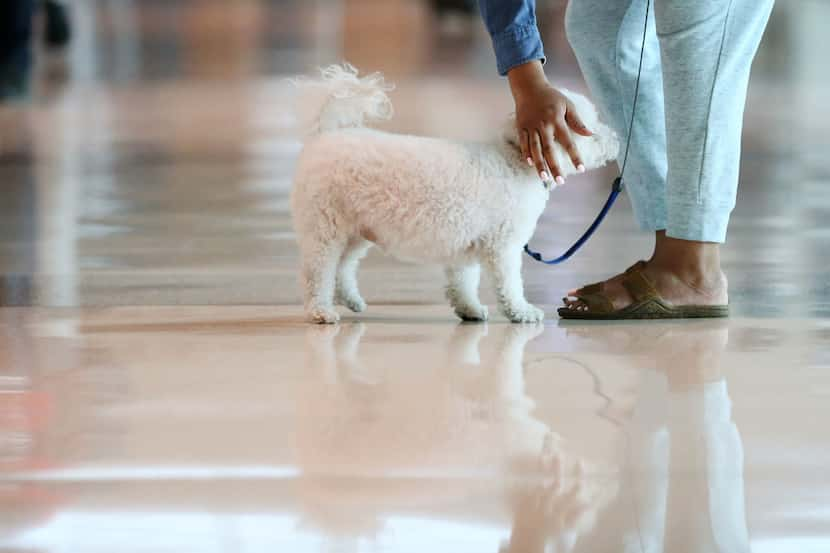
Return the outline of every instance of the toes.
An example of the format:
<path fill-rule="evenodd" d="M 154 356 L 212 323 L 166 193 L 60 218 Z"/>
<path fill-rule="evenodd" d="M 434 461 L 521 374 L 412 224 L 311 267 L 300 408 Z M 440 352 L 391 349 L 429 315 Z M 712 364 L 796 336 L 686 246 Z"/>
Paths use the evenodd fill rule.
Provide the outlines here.
<path fill-rule="evenodd" d="M 582 301 L 577 299 L 573 300 L 569 299 L 566 299 L 565 305 L 567 309 L 574 311 L 587 311 L 589 306 Z"/>

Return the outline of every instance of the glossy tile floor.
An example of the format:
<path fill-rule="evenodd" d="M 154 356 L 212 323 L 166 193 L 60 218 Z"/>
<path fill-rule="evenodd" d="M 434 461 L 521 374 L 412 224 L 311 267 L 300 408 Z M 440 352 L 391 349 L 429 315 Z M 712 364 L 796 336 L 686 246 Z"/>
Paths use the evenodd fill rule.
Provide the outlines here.
<path fill-rule="evenodd" d="M 649 239 L 636 231 L 628 205 L 621 204 L 584 252 L 563 268 L 525 267 L 528 296 L 552 314 L 546 325 L 458 324 L 444 304 L 440 269 L 402 264 L 373 253 L 360 275 L 371 310 L 336 327 L 309 327 L 301 321 L 288 196 L 300 136 L 287 77 L 342 58 L 396 80 L 394 130 L 468 138 L 495 132 L 511 103 L 504 83 L 494 76 L 487 37 L 460 19 L 438 22 L 425 3 L 410 1 L 86 1 L 73 4 L 76 38 L 64 54 L 39 52 L 30 99 L 0 107 L 0 552 L 450 552 L 825 553 L 830 551 L 830 235 L 829 82 L 815 45 L 824 39 L 830 7 L 817 0 L 779 4 L 756 66 L 747 114 L 741 190 L 725 255 L 735 316 L 729 321 L 626 324 L 564 324 L 552 316 L 564 288 L 605 275 L 648 253 Z M 564 248 L 582 229 L 604 197 L 610 172 L 576 179 L 554 195 L 533 242 L 550 251 Z M 572 87 L 583 86 L 561 34 L 561 5 L 540 5 L 553 79 Z"/>

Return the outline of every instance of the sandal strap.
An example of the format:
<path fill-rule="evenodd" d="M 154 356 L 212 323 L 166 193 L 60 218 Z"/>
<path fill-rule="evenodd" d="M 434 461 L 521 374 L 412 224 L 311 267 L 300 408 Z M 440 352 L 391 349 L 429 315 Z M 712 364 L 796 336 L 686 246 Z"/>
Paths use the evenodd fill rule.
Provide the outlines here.
<path fill-rule="evenodd" d="M 624 275 L 628 275 L 633 273 L 642 271 L 646 264 L 646 261 L 640 260 L 625 270 Z"/>
<path fill-rule="evenodd" d="M 593 294 L 597 294 L 602 292 L 604 288 L 604 282 L 595 283 L 586 285 L 579 289 L 579 293 L 586 295 Z"/>
<path fill-rule="evenodd" d="M 579 288 L 579 292 L 584 295 L 590 295 L 602 293 L 605 287 L 605 281 L 585 285 Z M 637 270 L 641 270 L 645 266 L 646 262 L 642 260 L 640 260 L 626 270 L 624 274 L 628 274 Z"/>
<path fill-rule="evenodd" d="M 631 296 L 634 304 L 638 304 L 655 299 L 660 299 L 660 295 L 653 284 L 643 273 L 641 269 L 636 269 L 625 275 L 622 284 Z"/>
<path fill-rule="evenodd" d="M 592 313 L 603 314 L 609 314 L 615 311 L 613 304 L 609 297 L 604 292 L 596 292 L 598 293 L 582 294 L 576 297 L 578 300 L 583 302 L 588 308 L 588 311 Z"/>

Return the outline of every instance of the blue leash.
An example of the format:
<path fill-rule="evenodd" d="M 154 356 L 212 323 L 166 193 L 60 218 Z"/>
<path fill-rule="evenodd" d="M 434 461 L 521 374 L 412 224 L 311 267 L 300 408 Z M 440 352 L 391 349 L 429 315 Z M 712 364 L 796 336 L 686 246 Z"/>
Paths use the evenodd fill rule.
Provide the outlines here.
<path fill-rule="evenodd" d="M 553 259 L 544 259 L 541 253 L 531 250 L 527 243 L 524 247 L 524 251 L 536 261 L 549 265 L 557 265 L 569 259 L 589 240 L 601 224 L 611 209 L 624 186 L 623 177 L 627 163 L 636 111 L 637 102 L 639 95 L 640 78 L 642 71 L 649 18 L 651 0 L 646 1 L 646 13 L 640 58 L 630 121 L 624 158 L 619 176 L 614 180 L 610 194 L 608 198 L 595 219 L 585 232 L 565 253 Z"/>
<path fill-rule="evenodd" d="M 586 231 L 567 251 L 557 258 L 547 260 L 543 258 L 541 253 L 532 251 L 528 245 L 524 245 L 524 251 L 535 260 L 548 265 L 554 265 L 559 264 L 567 260 L 583 246 L 590 238 L 598 228 L 609 212 L 623 188 L 623 180 L 621 176 L 616 178 L 613 184 L 611 193 L 596 218 Z"/>

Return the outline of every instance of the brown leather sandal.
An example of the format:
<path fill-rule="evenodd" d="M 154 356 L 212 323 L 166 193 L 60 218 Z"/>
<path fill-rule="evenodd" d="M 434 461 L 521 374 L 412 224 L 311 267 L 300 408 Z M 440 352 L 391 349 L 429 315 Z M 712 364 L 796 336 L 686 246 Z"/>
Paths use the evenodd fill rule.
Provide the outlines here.
<path fill-rule="evenodd" d="M 564 319 L 597 320 L 675 319 L 694 318 L 723 318 L 729 316 L 729 305 L 690 305 L 676 306 L 662 298 L 652 283 L 642 272 L 645 262 L 640 261 L 625 272 L 621 283 L 633 298 L 633 304 L 621 309 L 615 309 L 610 298 L 605 294 L 601 283 L 589 285 L 581 289 L 577 298 L 588 307 L 584 311 L 565 307 L 557 309 L 559 316 Z"/>

